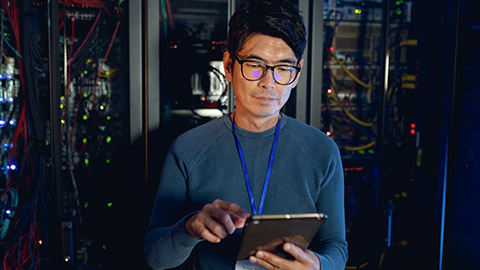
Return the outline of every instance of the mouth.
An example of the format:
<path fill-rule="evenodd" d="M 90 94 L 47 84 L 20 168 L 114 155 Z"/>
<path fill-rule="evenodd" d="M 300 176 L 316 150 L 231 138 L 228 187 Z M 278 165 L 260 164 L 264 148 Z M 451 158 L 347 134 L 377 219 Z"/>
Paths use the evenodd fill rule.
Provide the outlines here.
<path fill-rule="evenodd" d="M 276 102 L 277 98 L 268 96 L 257 96 L 259 97 L 254 97 L 257 101 L 264 105 Z"/>

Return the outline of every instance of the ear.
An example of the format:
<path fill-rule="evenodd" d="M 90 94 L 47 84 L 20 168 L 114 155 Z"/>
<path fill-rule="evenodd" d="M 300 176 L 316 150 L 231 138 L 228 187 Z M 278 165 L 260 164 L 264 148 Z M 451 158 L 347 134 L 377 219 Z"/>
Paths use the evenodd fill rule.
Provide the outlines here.
<path fill-rule="evenodd" d="M 297 77 L 293 83 L 292 86 L 292 88 L 295 88 L 298 82 L 299 78 L 301 74 L 301 71 L 300 71 L 297 76 Z M 301 59 L 300 63 L 299 61 L 299 67 L 302 68 L 304 63 L 304 59 Z"/>
<path fill-rule="evenodd" d="M 232 82 L 233 66 L 231 55 L 228 51 L 225 51 L 223 55 L 223 60 L 224 68 L 226 79 L 230 82 Z"/>

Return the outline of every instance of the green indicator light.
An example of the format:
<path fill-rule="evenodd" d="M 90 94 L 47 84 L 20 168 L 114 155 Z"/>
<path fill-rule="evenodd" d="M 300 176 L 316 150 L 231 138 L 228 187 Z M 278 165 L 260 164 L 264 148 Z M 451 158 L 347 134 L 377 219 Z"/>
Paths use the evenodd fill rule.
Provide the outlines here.
<path fill-rule="evenodd" d="M 107 164 L 110 164 L 111 162 L 110 158 L 109 160 L 108 158 L 106 161 Z"/>
<path fill-rule="evenodd" d="M 361 14 L 362 12 L 362 10 L 360 9 L 355 9 L 355 13 L 357 14 Z"/>
<path fill-rule="evenodd" d="M 86 92 L 85 94 L 84 92 L 83 97 L 87 98 L 88 96 Z"/>
<path fill-rule="evenodd" d="M 88 74 L 88 71 L 86 70 L 85 69 L 83 73 L 86 75 Z"/>
<path fill-rule="evenodd" d="M 365 150 L 362 149 L 362 150 L 357 151 L 360 153 L 358 154 L 363 154 L 361 155 L 365 154 Z"/>
<path fill-rule="evenodd" d="M 106 116 L 107 121 L 108 120 L 111 120 L 112 117 L 110 116 Z"/>
<path fill-rule="evenodd" d="M 65 120 L 63 118 L 61 121 L 61 124 L 65 124 Z"/>
<path fill-rule="evenodd" d="M 368 152 L 370 154 L 374 154 L 375 152 L 375 150 L 373 149 L 369 149 Z"/>
<path fill-rule="evenodd" d="M 62 104 L 60 104 L 60 108 L 63 109 L 64 107 L 64 105 Z"/>
<path fill-rule="evenodd" d="M 110 143 L 112 139 L 109 135 L 106 139 L 106 143 Z"/>
<path fill-rule="evenodd" d="M 83 115 L 82 119 L 83 117 L 83 120 L 87 120 L 88 118 L 88 116 L 87 115 Z"/>
<path fill-rule="evenodd" d="M 110 71 L 106 71 L 105 73 L 107 76 L 110 75 Z"/>
<path fill-rule="evenodd" d="M 105 244 L 103 246 L 102 244 L 102 249 L 105 250 L 107 249 L 105 248 L 107 248 Z"/>
<path fill-rule="evenodd" d="M 110 92 L 109 94 L 108 92 L 107 97 L 110 98 L 111 96 Z"/>
<path fill-rule="evenodd" d="M 89 159 L 84 159 L 85 166 L 86 165 L 90 164 L 89 163 Z"/>
<path fill-rule="evenodd" d="M 82 141 L 84 144 L 87 143 L 87 138 L 83 138 Z"/>
<path fill-rule="evenodd" d="M 398 15 L 401 15 L 403 12 L 401 10 L 397 10 L 395 13 Z"/>
<path fill-rule="evenodd" d="M 177 101 L 175 101 L 175 105 L 178 105 L 180 103 Z"/>
<path fill-rule="evenodd" d="M 88 206 L 88 202 L 87 200 L 84 204 L 84 208 L 87 208 Z"/>
<path fill-rule="evenodd" d="M 59 99 L 64 100 L 65 98 L 65 96 L 61 96 L 61 98 Z"/>
<path fill-rule="evenodd" d="M 114 203 L 111 202 L 107 203 L 107 207 L 111 207 L 113 204 Z"/>

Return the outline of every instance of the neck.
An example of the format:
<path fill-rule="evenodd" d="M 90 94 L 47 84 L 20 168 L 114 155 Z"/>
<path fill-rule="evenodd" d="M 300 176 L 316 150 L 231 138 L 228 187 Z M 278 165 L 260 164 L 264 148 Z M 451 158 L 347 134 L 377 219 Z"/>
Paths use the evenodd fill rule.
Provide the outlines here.
<path fill-rule="evenodd" d="M 280 113 L 276 114 L 272 116 L 264 117 L 255 117 L 249 118 L 237 113 L 237 110 L 229 116 L 233 121 L 233 117 L 235 117 L 235 125 L 245 130 L 252 132 L 262 132 L 274 127 L 277 123 L 280 117 Z"/>

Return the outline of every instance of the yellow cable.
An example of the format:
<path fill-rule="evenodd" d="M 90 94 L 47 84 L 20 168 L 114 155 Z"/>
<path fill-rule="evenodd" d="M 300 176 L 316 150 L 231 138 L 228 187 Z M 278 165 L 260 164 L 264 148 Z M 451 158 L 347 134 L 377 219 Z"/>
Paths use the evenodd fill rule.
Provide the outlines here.
<path fill-rule="evenodd" d="M 417 46 L 418 44 L 418 40 L 414 39 L 409 39 L 411 40 L 405 40 L 399 43 L 401 44 L 398 45 L 403 46 Z"/>
<path fill-rule="evenodd" d="M 361 120 L 360 120 L 353 115 L 343 106 L 342 106 L 338 100 L 334 99 L 334 100 L 342 109 L 347 115 L 350 118 L 355 122 L 361 125 L 366 127 L 370 127 L 373 126 L 373 123 L 368 123 Z"/>
<path fill-rule="evenodd" d="M 376 141 L 373 141 L 365 145 L 359 146 L 344 146 L 345 149 L 351 151 L 357 151 L 367 149 L 375 145 L 376 143 Z"/>
<path fill-rule="evenodd" d="M 348 270 L 358 269 L 362 269 L 369 265 L 369 262 L 366 262 L 358 266 L 346 266 L 345 269 Z"/>
<path fill-rule="evenodd" d="M 384 259 L 386 254 L 385 250 L 381 255 L 379 261 L 379 269 L 381 269 L 383 264 Z"/>
<path fill-rule="evenodd" d="M 99 76 L 105 78 L 110 78 L 115 76 L 118 69 L 118 67 L 115 67 L 114 69 L 107 71 L 102 70 L 102 72 L 99 72 Z M 108 72 L 108 76 L 107 74 Z"/>
<path fill-rule="evenodd" d="M 330 51 L 330 53 L 333 57 L 335 60 L 340 66 L 347 74 L 348 75 L 356 82 L 362 86 L 368 88 L 372 88 L 372 86 L 371 85 L 364 82 L 359 79 L 347 69 L 343 63 L 338 59 L 333 51 Z"/>
<path fill-rule="evenodd" d="M 347 115 L 349 117 L 354 121 L 360 125 L 368 127 L 373 126 L 373 123 L 368 123 L 360 120 L 353 115 L 336 99 L 335 95 L 331 94 L 328 96 L 334 100 L 334 101 Z M 367 149 L 371 147 L 377 143 L 373 141 L 363 146 L 354 146 L 356 147 L 350 146 L 344 146 L 345 149 L 351 151 L 355 151 Z M 332 91 L 335 91 L 333 87 L 331 87 Z"/>
<path fill-rule="evenodd" d="M 15 72 L 19 72 L 19 70 L 15 68 L 15 66 L 13 65 L 5 54 L 4 52 L 3 55 L 3 56 L 7 63 L 13 68 Z"/>
<path fill-rule="evenodd" d="M 369 262 L 366 262 L 358 267 L 361 269 L 364 268 L 369 265 Z"/>
<path fill-rule="evenodd" d="M 387 92 L 387 101 L 390 101 L 391 96 L 393 89 L 394 88 L 390 87 L 389 88 Z"/>

